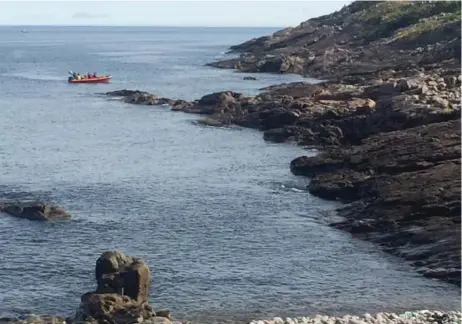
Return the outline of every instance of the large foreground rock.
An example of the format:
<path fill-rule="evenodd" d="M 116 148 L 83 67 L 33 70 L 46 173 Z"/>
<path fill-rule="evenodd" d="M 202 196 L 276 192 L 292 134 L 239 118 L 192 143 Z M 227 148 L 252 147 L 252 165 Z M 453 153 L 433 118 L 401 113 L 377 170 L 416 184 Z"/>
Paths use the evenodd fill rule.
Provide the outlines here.
<path fill-rule="evenodd" d="M 166 311 L 159 311 L 157 315 L 148 303 L 149 291 L 151 279 L 150 271 L 145 262 L 138 258 L 128 256 L 121 252 L 115 251 L 106 251 L 97 260 L 95 268 L 95 277 L 97 284 L 96 290 L 82 295 L 80 304 L 75 314 L 74 321 L 81 321 L 102 324 L 131 324 L 135 323 L 156 324 L 169 324 L 170 312 Z"/>
<path fill-rule="evenodd" d="M 142 303 L 148 301 L 148 293 L 151 280 L 150 271 L 148 267 L 142 260 L 128 256 L 120 252 L 110 251 L 103 253 L 97 261 L 95 269 L 95 277 L 98 285 L 96 293 L 114 293 L 130 297 L 137 302 Z"/>
<path fill-rule="evenodd" d="M 86 293 L 81 298 L 81 303 L 75 317 L 75 321 L 81 321 L 96 322 L 99 324 L 107 324 L 124 323 L 128 324 L 135 323 L 142 323 L 156 316 L 155 314 L 150 306 L 146 303 L 140 303 L 134 300 L 129 297 L 113 293 L 106 294 L 94 293 Z"/>
<path fill-rule="evenodd" d="M 62 208 L 56 205 L 39 202 L 20 202 L 16 203 L 0 203 L 0 211 L 11 215 L 16 217 L 23 218 L 40 221 L 61 220 L 67 219 L 71 218 L 71 214 Z"/>

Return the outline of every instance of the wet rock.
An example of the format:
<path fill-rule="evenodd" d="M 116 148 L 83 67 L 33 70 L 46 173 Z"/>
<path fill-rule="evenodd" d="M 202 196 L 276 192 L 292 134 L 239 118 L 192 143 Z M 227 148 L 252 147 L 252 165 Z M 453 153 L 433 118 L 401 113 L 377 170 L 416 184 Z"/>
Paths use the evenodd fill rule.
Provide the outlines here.
<path fill-rule="evenodd" d="M 156 311 L 156 316 L 158 317 L 162 317 L 166 318 L 170 320 L 172 319 L 171 317 L 172 315 L 170 311 L 166 310 L 158 310 L 160 311 Z"/>
<path fill-rule="evenodd" d="M 215 119 L 209 118 L 202 118 L 197 121 L 198 124 L 207 126 L 218 127 L 222 127 L 227 125 L 223 122 Z"/>
<path fill-rule="evenodd" d="M 39 202 L 24 202 L 22 203 L 6 203 L 0 204 L 0 212 L 3 212 L 19 218 L 25 218 L 31 220 L 42 221 L 63 220 L 71 218 L 71 214 L 64 209 L 56 205 Z"/>
<path fill-rule="evenodd" d="M 242 79 L 244 80 L 257 80 L 257 78 L 255 77 L 247 76 Z"/>
<path fill-rule="evenodd" d="M 345 207 L 341 213 L 348 221 L 333 225 L 340 229 L 345 230 L 388 248 L 393 247 L 390 252 L 412 261 L 420 261 L 419 267 L 425 266 L 429 269 L 421 272 L 426 275 L 460 285 L 460 197 L 460 120 L 452 120 L 376 135 L 365 139 L 360 145 L 347 148 L 328 150 L 315 157 L 299 157 L 291 162 L 291 170 L 295 174 L 313 177 L 309 187 L 311 193 L 326 199 L 338 199 L 348 202 L 359 201 L 364 203 Z"/>
<path fill-rule="evenodd" d="M 132 90 L 122 89 L 124 90 L 119 90 L 108 92 L 107 91 L 106 95 L 111 96 L 118 96 L 125 97 L 137 95 L 144 93 L 144 92 L 137 90 Z"/>

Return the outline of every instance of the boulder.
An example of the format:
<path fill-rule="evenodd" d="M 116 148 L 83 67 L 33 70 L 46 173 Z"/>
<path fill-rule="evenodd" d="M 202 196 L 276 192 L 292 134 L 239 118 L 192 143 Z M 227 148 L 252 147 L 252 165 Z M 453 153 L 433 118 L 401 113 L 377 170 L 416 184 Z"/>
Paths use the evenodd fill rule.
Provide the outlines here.
<path fill-rule="evenodd" d="M 267 111 L 260 112 L 259 118 L 260 118 L 261 127 L 265 130 L 268 130 L 274 128 L 279 128 L 286 125 L 292 125 L 300 118 L 300 114 L 296 112 L 282 108 L 278 108 Z"/>
<path fill-rule="evenodd" d="M 155 313 L 147 303 L 139 303 L 127 296 L 124 296 L 114 293 L 101 294 L 97 293 L 86 293 L 81 298 L 81 302 L 77 310 L 75 317 L 75 321 L 82 321 L 95 322 L 99 324 L 124 324 L 141 323 L 156 316 Z"/>
<path fill-rule="evenodd" d="M 441 108 L 448 108 L 449 106 L 449 101 L 445 99 L 438 96 L 432 96 L 428 102 L 436 107 Z"/>
<path fill-rule="evenodd" d="M 151 280 L 149 268 L 142 260 L 128 256 L 120 252 L 113 251 L 109 251 L 103 253 L 96 262 L 95 275 L 98 286 L 96 292 L 99 293 L 114 293 L 127 296 L 138 302 L 146 302 L 148 299 L 148 292 Z"/>
<path fill-rule="evenodd" d="M 415 79 L 400 79 L 397 83 L 396 85 L 397 89 L 401 92 L 405 92 L 411 90 L 416 89 L 422 86 L 421 82 L 419 80 Z"/>
<path fill-rule="evenodd" d="M 62 220 L 71 218 L 71 214 L 62 208 L 56 205 L 39 202 L 25 202 L 23 203 L 7 203 L 0 205 L 0 212 L 4 212 L 13 216 L 21 218 L 25 218 L 31 220 L 43 221 L 58 220 Z"/>
<path fill-rule="evenodd" d="M 355 110 L 359 113 L 369 113 L 373 111 L 376 107 L 376 104 L 374 100 L 370 99 L 364 99 L 356 98 L 351 101 L 348 104 L 349 109 Z"/>
<path fill-rule="evenodd" d="M 218 92 L 203 96 L 198 102 L 199 105 L 210 105 L 221 106 L 236 102 L 236 99 L 242 98 L 242 94 L 231 91 L 224 91 L 222 92 Z"/>
<path fill-rule="evenodd" d="M 385 83 L 383 84 L 366 87 L 364 90 L 365 95 L 370 98 L 374 100 L 376 100 L 383 97 L 387 97 L 395 95 L 399 93 L 400 92 L 400 88 L 395 84 L 397 83 Z"/>
<path fill-rule="evenodd" d="M 74 318 L 74 322 L 83 321 L 98 324 L 130 324 L 139 323 L 166 324 L 170 323 L 171 314 L 167 311 L 160 311 L 158 317 L 148 303 L 148 291 L 150 283 L 150 271 L 147 265 L 143 261 L 138 258 L 129 256 L 117 251 L 106 251 L 100 256 L 96 262 L 95 271 L 95 277 L 97 282 L 97 286 L 96 290 L 82 295 L 80 304 L 77 310 Z"/>
<path fill-rule="evenodd" d="M 124 101 L 127 103 L 135 104 L 140 105 L 155 105 L 160 104 L 157 97 L 153 94 L 152 94 L 144 92 L 140 93 L 136 93 L 132 95 L 124 97 Z"/>
<path fill-rule="evenodd" d="M 107 91 L 106 95 L 111 96 L 122 96 L 120 97 L 134 96 L 132 95 L 146 93 L 138 90 L 132 90 L 122 89 L 124 90 L 119 90 L 108 92 Z"/>

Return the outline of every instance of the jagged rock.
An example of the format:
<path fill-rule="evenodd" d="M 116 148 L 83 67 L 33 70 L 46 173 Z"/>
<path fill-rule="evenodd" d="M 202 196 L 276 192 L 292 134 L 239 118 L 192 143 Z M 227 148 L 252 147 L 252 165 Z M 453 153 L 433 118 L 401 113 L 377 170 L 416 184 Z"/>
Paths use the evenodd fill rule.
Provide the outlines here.
<path fill-rule="evenodd" d="M 348 148 L 328 150 L 315 157 L 299 157 L 291 162 L 291 169 L 294 174 L 305 175 L 313 178 L 309 186 L 309 192 L 327 199 L 340 199 L 346 201 L 362 201 L 362 205 L 353 205 L 343 208 L 342 214 L 348 221 L 335 224 L 335 226 L 387 247 L 395 247 L 389 251 L 412 261 L 418 261 L 430 269 L 440 269 L 436 271 L 425 271 L 425 275 L 445 280 L 460 285 L 460 183 L 460 119 L 446 122 L 434 123 L 398 131 L 385 133 L 367 138 L 359 145 Z M 417 227 L 422 228 L 418 233 L 409 231 Z M 417 256 L 413 251 L 417 247 L 420 252 Z"/>
<path fill-rule="evenodd" d="M 144 323 L 148 321 L 151 323 L 169 323 L 160 317 L 156 319 L 156 314 L 148 304 L 148 291 L 150 283 L 150 271 L 146 264 L 138 258 L 128 256 L 121 252 L 113 251 L 106 251 L 100 256 L 96 262 L 95 271 L 95 276 L 97 283 L 97 287 L 95 291 L 84 294 L 81 298 L 81 302 L 75 314 L 74 321 L 84 321 L 92 323 L 95 322 L 99 324 L 123 324 Z M 170 314 L 163 311 L 159 314 L 169 318 Z"/>
<path fill-rule="evenodd" d="M 81 298 L 81 302 L 75 316 L 75 321 L 95 321 L 99 324 L 126 324 L 141 323 L 154 317 L 156 315 L 147 303 L 140 303 L 127 296 L 124 296 L 114 293 L 101 294 L 97 293 L 86 293 Z"/>
<path fill-rule="evenodd" d="M 128 296 L 132 299 L 138 302 L 145 302 L 148 298 L 148 292 L 151 280 L 150 275 L 150 271 L 147 265 L 139 259 L 130 257 L 120 252 L 113 251 L 109 251 L 103 253 L 96 262 L 95 275 L 98 286 L 96 292 L 99 293 L 116 293 L 122 295 Z"/>

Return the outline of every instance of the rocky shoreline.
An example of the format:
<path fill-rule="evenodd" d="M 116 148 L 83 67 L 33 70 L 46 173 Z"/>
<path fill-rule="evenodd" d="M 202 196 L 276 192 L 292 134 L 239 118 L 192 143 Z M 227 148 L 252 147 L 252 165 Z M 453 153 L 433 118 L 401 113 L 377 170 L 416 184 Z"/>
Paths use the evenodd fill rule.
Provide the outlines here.
<path fill-rule="evenodd" d="M 416 271 L 427 277 L 461 285 L 461 134 L 460 3 L 356 2 L 333 14 L 313 19 L 291 28 L 232 47 L 232 51 L 243 53 L 239 58 L 209 64 L 219 68 L 229 68 L 245 72 L 297 73 L 329 80 L 316 84 L 301 82 L 268 87 L 254 98 L 231 91 L 210 94 L 192 102 L 179 99 L 162 98 L 148 92 L 124 90 L 110 92 L 105 95 L 121 97 L 123 102 L 142 106 L 164 105 L 175 111 L 202 115 L 201 124 L 220 127 L 240 126 L 262 130 L 265 140 L 279 143 L 293 142 L 301 146 L 319 148 L 323 151 L 315 157 L 300 156 L 289 163 L 293 174 L 312 178 L 307 190 L 312 194 L 328 200 L 339 200 L 345 203 L 337 212 L 344 220 L 330 225 L 357 238 L 373 242 L 382 249 L 412 264 Z M 169 311 L 155 310 L 147 303 L 151 277 L 149 268 L 142 260 L 112 251 L 102 253 L 95 265 L 96 290 L 83 295 L 74 317 L 30 316 L 23 318 L 0 318 L 0 323 L 41 324 L 55 323 L 156 324 L 172 324 L 172 316 Z M 324 316 L 254 320 L 251 324 L 313 323 L 317 324 L 428 323 L 449 324 L 462 322 L 461 312 L 421 311 L 403 314 L 379 313 L 374 315 L 334 317 Z M 38 202 L 0 203 L 0 211 L 16 217 L 38 220 L 69 219 L 70 214 L 56 206 Z M 401 11 L 397 18 L 394 10 Z"/>
<path fill-rule="evenodd" d="M 301 146 L 321 148 L 323 153 L 315 157 L 300 157 L 291 162 L 291 170 L 295 174 L 313 178 L 308 189 L 311 193 L 324 199 L 339 200 L 349 204 L 338 211 L 346 220 L 331 226 L 351 233 L 356 237 L 378 243 L 385 250 L 408 261 L 423 275 L 460 285 L 460 119 L 461 115 L 460 94 L 461 79 L 460 70 L 452 67 L 452 61 L 432 69 L 423 67 L 402 73 L 392 70 L 380 72 L 378 78 L 361 85 L 330 81 L 317 84 L 295 83 L 269 87 L 255 97 L 248 97 L 236 92 L 228 91 L 210 94 L 192 102 L 162 98 L 147 92 L 124 90 L 106 93 L 110 96 L 121 96 L 126 103 L 141 105 L 168 105 L 173 110 L 205 116 L 198 122 L 211 126 L 242 126 L 261 130 L 265 140 L 276 142 L 294 142 Z"/>

